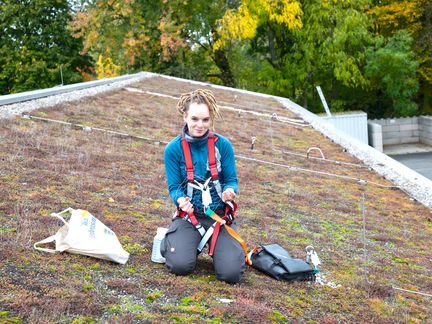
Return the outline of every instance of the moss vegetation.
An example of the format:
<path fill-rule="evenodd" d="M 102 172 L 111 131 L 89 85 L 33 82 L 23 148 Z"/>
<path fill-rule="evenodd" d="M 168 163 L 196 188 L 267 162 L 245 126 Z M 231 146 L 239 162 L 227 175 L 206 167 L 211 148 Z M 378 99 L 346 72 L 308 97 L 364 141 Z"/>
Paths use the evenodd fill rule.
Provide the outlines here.
<path fill-rule="evenodd" d="M 169 226 L 173 208 L 167 193 L 163 164 L 163 145 L 156 145 L 155 141 L 168 141 L 180 131 L 182 123 L 175 110 L 173 99 L 124 90 L 32 112 L 37 115 L 152 138 L 154 142 L 110 135 L 95 130 L 88 132 L 59 125 L 18 118 L 0 121 L 0 322 L 16 323 L 39 322 L 97 323 L 102 322 L 293 322 L 423 322 L 432 317 L 430 298 L 394 290 L 393 287 L 432 293 L 431 265 L 432 255 L 432 214 L 430 210 L 412 200 L 401 191 L 384 189 L 371 185 L 362 186 L 354 182 L 237 159 L 240 188 L 238 219 L 239 231 L 251 249 L 256 244 L 276 242 L 287 248 L 294 257 L 305 258 L 305 245 L 314 244 L 323 263 L 322 270 L 326 278 L 342 286 L 336 289 L 306 282 L 277 282 L 251 268 L 247 270 L 241 284 L 229 285 L 216 280 L 210 258 L 204 252 L 193 275 L 179 277 L 169 274 L 164 266 L 150 262 L 152 240 L 158 226 Z M 322 135 L 308 128 L 302 129 L 284 123 L 226 110 L 222 121 L 216 125 L 216 130 L 231 139 L 237 154 L 289 165 L 350 176 L 389 185 L 385 179 L 365 168 L 333 164 L 280 154 L 280 150 L 295 151 L 305 154 L 308 147 L 320 147 L 328 159 L 360 163 Z M 49 255 L 33 250 L 33 243 L 55 233 L 61 224 L 48 215 L 69 207 L 87 209 L 114 231 L 131 257 L 125 266 L 83 256 L 64 253 Z M 271 99 L 235 94 L 226 90 L 215 90 L 217 98 L 226 104 L 291 117 L 296 117 Z M 152 78 L 133 86 L 142 90 L 179 93 L 195 89 L 194 85 L 171 80 Z M 251 136 L 258 137 L 252 151 Z"/>

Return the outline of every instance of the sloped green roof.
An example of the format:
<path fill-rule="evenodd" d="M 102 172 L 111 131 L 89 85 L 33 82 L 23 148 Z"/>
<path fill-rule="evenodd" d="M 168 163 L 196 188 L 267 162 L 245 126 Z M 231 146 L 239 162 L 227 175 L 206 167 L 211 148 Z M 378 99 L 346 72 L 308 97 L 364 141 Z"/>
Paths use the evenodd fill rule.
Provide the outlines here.
<path fill-rule="evenodd" d="M 170 225 L 173 208 L 168 196 L 163 165 L 163 143 L 180 133 L 182 119 L 175 110 L 175 99 L 169 98 L 194 89 L 197 85 L 175 79 L 154 77 L 130 86 L 138 91 L 123 89 L 35 111 L 30 114 L 48 119 L 87 126 L 86 131 L 54 122 L 17 118 L 0 121 L 0 259 L 0 320 L 22 322 L 147 322 L 191 321 L 196 322 L 289 322 L 293 321 L 358 322 L 376 322 L 425 321 L 431 317 L 430 297 L 414 293 L 431 294 L 432 226 L 432 211 L 416 202 L 381 176 L 366 167 L 342 148 L 314 129 L 279 121 L 266 115 L 295 119 L 299 117 L 284 108 L 280 102 L 261 96 L 213 88 L 219 103 L 229 107 L 262 112 L 262 116 L 223 108 L 223 119 L 216 124 L 216 130 L 229 138 L 235 149 L 240 188 L 238 219 L 239 232 L 251 248 L 257 244 L 280 243 L 295 257 L 304 258 L 307 244 L 315 247 L 322 262 L 322 272 L 326 279 L 340 286 L 336 288 L 305 282 L 278 282 L 249 267 L 241 284 L 230 285 L 214 280 L 211 258 L 201 254 L 195 273 L 184 277 L 171 276 L 163 265 L 150 262 L 152 241 L 158 227 Z M 131 253 L 130 261 L 124 266 L 88 257 L 64 253 L 52 255 L 34 251 L 33 243 L 55 233 L 62 224 L 48 215 L 68 207 L 87 209 L 116 233 L 125 249 Z M 320 148 L 328 161 L 303 157 L 311 146 Z M 105 130 L 132 135 L 118 136 Z M 252 150 L 252 137 L 257 137 Z M 228 305 L 220 300 L 233 300 Z"/>

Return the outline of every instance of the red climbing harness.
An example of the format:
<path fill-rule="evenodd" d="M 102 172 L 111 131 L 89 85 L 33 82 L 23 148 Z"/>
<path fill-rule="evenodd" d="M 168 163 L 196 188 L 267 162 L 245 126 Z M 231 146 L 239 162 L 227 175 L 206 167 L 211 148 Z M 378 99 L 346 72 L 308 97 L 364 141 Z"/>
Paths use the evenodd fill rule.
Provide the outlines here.
<path fill-rule="evenodd" d="M 209 131 L 208 138 L 208 157 L 210 170 L 212 179 L 218 179 L 218 174 L 216 162 L 215 151 L 215 143 L 219 138 Z M 189 182 L 194 182 L 194 171 L 192 157 L 191 158 L 190 146 L 183 133 L 181 141 L 185 160 L 187 174 L 187 178 Z"/>
<path fill-rule="evenodd" d="M 214 214 L 214 216 L 208 216 L 216 220 L 214 224 L 206 231 L 199 221 L 197 219 L 193 212 L 187 213 L 178 208 L 177 207 L 176 216 L 190 222 L 198 231 L 201 235 L 202 239 L 198 247 L 200 253 L 210 238 L 211 237 L 212 239 L 209 246 L 209 255 L 212 256 L 214 251 L 214 249 L 219 232 L 221 224 L 222 222 L 227 225 L 231 225 L 234 219 L 237 208 L 237 204 L 233 202 L 228 202 L 225 206 L 224 216 L 221 218 Z M 193 173 L 193 167 L 192 170 Z"/>
<path fill-rule="evenodd" d="M 176 216 L 190 222 L 199 232 L 202 237 L 202 239 L 198 247 L 200 253 L 210 238 L 211 237 L 209 248 L 209 255 L 212 257 L 221 225 L 225 225 L 229 234 L 241 244 L 247 257 L 246 245 L 239 235 L 227 225 L 230 225 L 234 219 L 237 206 L 233 201 L 229 203 L 226 203 L 224 215 L 222 218 L 213 213 L 212 216 L 207 215 L 215 220 L 215 222 L 206 232 L 193 213 L 187 213 L 177 208 Z M 218 139 L 218 137 L 209 131 L 208 138 L 208 155 L 209 167 L 213 184 L 222 200 L 222 192 L 218 174 L 215 150 L 215 143 Z M 193 189 L 195 181 L 193 163 L 189 144 L 184 135 L 183 134 L 181 142 L 185 161 L 188 184 L 187 195 L 192 198 Z"/>
<path fill-rule="evenodd" d="M 219 196 L 221 197 L 221 187 L 219 181 L 217 166 L 215 151 L 215 143 L 218 139 L 218 137 L 209 131 L 208 138 L 208 155 L 209 167 L 211 175 L 211 178 Z M 186 139 L 183 133 L 181 142 L 185 161 L 186 169 L 188 184 L 188 196 L 192 197 L 192 189 L 191 184 L 193 184 L 195 179 L 194 174 L 194 170 L 189 143 Z"/>

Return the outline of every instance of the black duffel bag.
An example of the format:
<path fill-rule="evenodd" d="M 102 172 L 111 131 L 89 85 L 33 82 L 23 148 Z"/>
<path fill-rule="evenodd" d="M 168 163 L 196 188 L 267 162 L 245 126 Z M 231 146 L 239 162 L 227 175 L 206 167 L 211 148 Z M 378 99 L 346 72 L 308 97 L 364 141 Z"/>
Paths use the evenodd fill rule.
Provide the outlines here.
<path fill-rule="evenodd" d="M 252 266 L 258 270 L 263 272 L 278 280 L 289 281 L 295 280 L 308 281 L 315 281 L 314 269 L 310 264 L 300 259 L 292 258 L 288 252 L 284 248 L 277 244 L 270 244 L 268 245 L 257 246 L 252 252 L 250 256 L 252 262 Z"/>

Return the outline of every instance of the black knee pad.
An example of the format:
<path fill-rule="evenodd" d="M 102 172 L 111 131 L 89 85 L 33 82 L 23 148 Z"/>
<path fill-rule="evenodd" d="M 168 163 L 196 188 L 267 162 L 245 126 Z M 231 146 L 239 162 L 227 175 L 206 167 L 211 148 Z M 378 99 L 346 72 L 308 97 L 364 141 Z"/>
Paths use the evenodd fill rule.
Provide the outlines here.
<path fill-rule="evenodd" d="M 188 266 L 176 264 L 177 265 L 172 265 L 171 267 L 167 265 L 168 270 L 172 273 L 177 275 L 182 276 L 189 274 L 193 271 L 195 267 Z"/>
<path fill-rule="evenodd" d="M 226 282 L 230 284 L 235 284 L 240 282 L 241 281 L 243 272 L 241 271 L 231 271 L 230 273 L 226 272 L 218 274 L 216 274 L 218 280 Z"/>
<path fill-rule="evenodd" d="M 173 262 L 167 262 L 166 265 L 169 271 L 174 274 L 179 275 L 186 275 L 192 273 L 195 267 L 195 264 L 184 262 L 177 262 L 171 263 Z"/>

